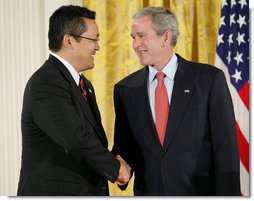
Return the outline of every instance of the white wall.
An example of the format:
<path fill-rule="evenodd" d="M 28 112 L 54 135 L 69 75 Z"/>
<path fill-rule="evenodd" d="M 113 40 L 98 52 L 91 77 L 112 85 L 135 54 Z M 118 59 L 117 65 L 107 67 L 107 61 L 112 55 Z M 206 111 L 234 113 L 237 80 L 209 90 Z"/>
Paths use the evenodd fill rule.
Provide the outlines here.
<path fill-rule="evenodd" d="M 53 11 L 62 5 L 71 4 L 82 5 L 82 0 L 1 0 L 0 3 L 0 64 L 0 195 L 16 195 L 21 159 L 21 124 L 20 126 L 23 92 L 27 81 L 33 72 L 37 70 L 44 62 L 48 55 L 47 39 L 48 23 L 49 18 Z"/>

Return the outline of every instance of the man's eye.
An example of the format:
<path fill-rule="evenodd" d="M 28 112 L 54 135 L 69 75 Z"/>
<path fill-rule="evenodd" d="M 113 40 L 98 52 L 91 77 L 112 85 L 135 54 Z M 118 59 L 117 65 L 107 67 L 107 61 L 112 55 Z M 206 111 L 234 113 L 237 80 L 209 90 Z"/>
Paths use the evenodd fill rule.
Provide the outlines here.
<path fill-rule="evenodd" d="M 145 39 L 145 35 L 141 34 L 140 36 L 139 34 L 139 38 L 143 39 L 144 37 Z"/>

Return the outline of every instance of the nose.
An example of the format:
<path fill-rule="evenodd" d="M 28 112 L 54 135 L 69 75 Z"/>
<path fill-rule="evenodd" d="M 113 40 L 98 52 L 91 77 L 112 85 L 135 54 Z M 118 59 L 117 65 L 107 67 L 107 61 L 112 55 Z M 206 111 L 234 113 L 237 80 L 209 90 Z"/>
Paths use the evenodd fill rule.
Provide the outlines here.
<path fill-rule="evenodd" d="M 100 46 L 98 41 L 96 41 L 95 44 L 95 49 L 96 51 L 100 50 Z"/>
<path fill-rule="evenodd" d="M 138 37 L 134 37 L 136 38 L 133 38 L 133 48 L 135 49 L 141 46 L 142 45 L 141 41 Z"/>

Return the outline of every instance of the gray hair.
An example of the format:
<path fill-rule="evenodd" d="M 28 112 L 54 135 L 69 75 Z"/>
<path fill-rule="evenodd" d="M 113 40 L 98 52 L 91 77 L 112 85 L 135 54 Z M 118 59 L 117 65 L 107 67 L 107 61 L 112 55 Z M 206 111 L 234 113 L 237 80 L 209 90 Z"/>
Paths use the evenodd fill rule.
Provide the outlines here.
<path fill-rule="evenodd" d="M 172 33 L 172 40 L 171 45 L 175 46 L 177 42 L 178 37 L 180 33 L 179 32 L 178 24 L 177 19 L 174 13 L 170 11 L 165 8 L 161 7 L 145 7 L 145 8 L 135 13 L 132 18 L 135 19 L 146 16 L 150 16 L 152 21 L 153 27 L 152 27 L 156 32 L 158 35 L 162 35 L 168 30 L 170 30 Z"/>

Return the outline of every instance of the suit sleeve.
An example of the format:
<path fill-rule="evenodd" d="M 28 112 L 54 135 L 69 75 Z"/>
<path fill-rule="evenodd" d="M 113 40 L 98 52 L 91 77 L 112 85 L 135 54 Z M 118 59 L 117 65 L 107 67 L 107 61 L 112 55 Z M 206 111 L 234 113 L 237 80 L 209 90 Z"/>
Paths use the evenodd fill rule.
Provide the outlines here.
<path fill-rule="evenodd" d="M 112 151 L 116 156 L 117 154 L 121 155 L 124 160 L 129 164 L 134 167 L 135 161 L 135 155 L 137 155 L 136 149 L 137 146 L 132 133 L 126 111 L 122 100 L 124 99 L 125 89 L 123 88 L 120 88 L 117 84 L 114 90 L 114 103 L 116 116 L 115 119 L 114 142 L 114 143 Z"/>
<path fill-rule="evenodd" d="M 115 85 L 114 92 L 114 98 L 115 116 L 116 114 L 115 121 L 114 140 L 114 144 L 112 149 L 112 153 L 115 155 L 119 155 L 129 164 L 132 169 L 132 174 L 135 170 L 135 165 L 137 164 L 136 159 L 137 161 L 136 156 L 139 152 L 137 151 L 137 147 L 132 133 L 129 124 L 127 113 L 125 110 L 122 99 L 123 100 L 124 99 L 126 91 L 125 91 L 124 87 L 120 87 L 119 85 Z M 119 186 L 120 190 L 124 190 L 127 188 L 128 184 L 127 185 Z"/>
<path fill-rule="evenodd" d="M 239 159 L 238 147 L 236 129 L 236 122 L 235 120 L 233 106 L 229 90 L 223 72 L 219 71 L 215 77 L 213 84 L 212 90 L 210 96 L 209 120 L 210 122 L 211 138 L 213 146 L 213 158 L 215 169 L 215 173 L 216 195 L 240 195 L 240 187 L 239 164 L 240 164 Z"/>
<path fill-rule="evenodd" d="M 88 122 L 81 118 L 80 109 L 74 102 L 74 98 L 69 85 L 62 77 L 55 77 L 48 75 L 46 78 L 35 80 L 31 88 L 31 98 L 30 103 L 31 103 L 33 119 L 40 129 L 54 141 L 65 149 L 69 150 L 74 155 L 76 159 L 83 161 L 94 169 L 96 172 L 112 182 L 115 182 L 119 173 L 120 164 L 110 152 L 107 148 L 104 147 L 94 132 L 95 132 L 92 126 Z"/>

